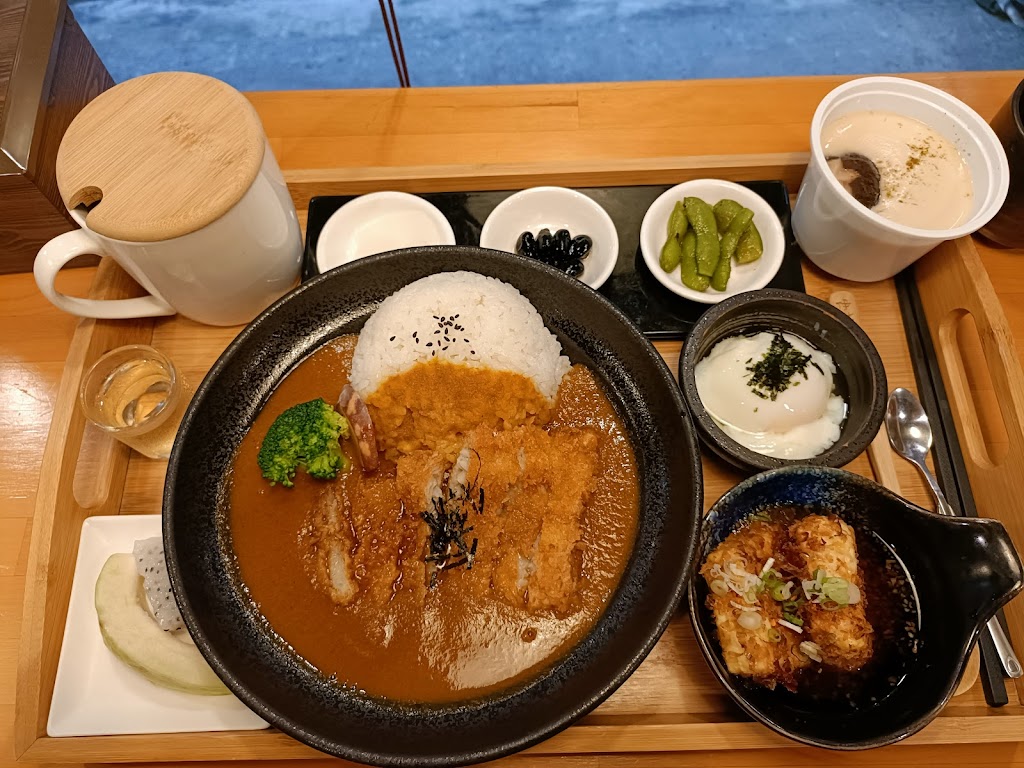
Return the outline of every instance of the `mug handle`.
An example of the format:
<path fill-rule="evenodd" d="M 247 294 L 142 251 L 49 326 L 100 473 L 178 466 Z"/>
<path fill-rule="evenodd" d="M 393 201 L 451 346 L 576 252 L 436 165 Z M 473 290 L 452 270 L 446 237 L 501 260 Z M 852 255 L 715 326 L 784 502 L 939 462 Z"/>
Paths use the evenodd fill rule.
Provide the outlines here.
<path fill-rule="evenodd" d="M 33 272 L 37 285 L 46 298 L 61 310 L 78 316 L 99 319 L 122 319 L 174 315 L 176 310 L 156 295 L 127 299 L 105 300 L 85 299 L 66 295 L 56 290 L 55 281 L 57 273 L 73 258 L 83 255 L 103 254 L 99 243 L 84 230 L 79 229 L 56 236 L 39 251 L 35 260 Z"/>

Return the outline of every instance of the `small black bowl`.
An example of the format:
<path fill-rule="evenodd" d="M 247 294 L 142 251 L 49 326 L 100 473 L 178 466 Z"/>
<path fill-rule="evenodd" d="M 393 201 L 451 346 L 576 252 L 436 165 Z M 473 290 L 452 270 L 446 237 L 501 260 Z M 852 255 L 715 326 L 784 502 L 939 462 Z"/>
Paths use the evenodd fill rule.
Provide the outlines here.
<path fill-rule="evenodd" d="M 803 466 L 778 469 L 750 477 L 719 498 L 703 522 L 699 548 L 688 589 L 689 612 L 698 644 L 710 668 L 731 697 L 744 711 L 776 732 L 802 743 L 839 750 L 867 749 L 897 742 L 920 730 L 935 717 L 954 692 L 963 673 L 968 653 L 980 630 L 996 611 L 1024 588 L 1024 568 L 1003 525 L 993 520 L 944 517 L 916 506 L 867 479 L 839 469 Z M 838 516 L 855 528 L 860 550 L 871 537 L 905 571 L 917 610 L 916 644 L 903 654 L 899 676 L 883 680 L 885 695 L 877 695 L 879 688 L 867 684 L 862 692 L 840 701 L 824 702 L 782 689 L 769 690 L 728 672 L 722 657 L 713 618 L 706 606 L 708 587 L 698 572 L 711 551 L 753 514 L 784 506 Z"/>
<path fill-rule="evenodd" d="M 800 292 L 776 289 L 766 289 L 738 294 L 719 303 L 705 313 L 694 326 L 686 341 L 679 363 L 678 379 L 703 443 L 722 459 L 743 470 L 759 471 L 794 465 L 842 467 L 862 453 L 877 434 L 883 418 L 887 394 L 887 380 L 880 356 L 865 332 L 845 313 L 828 303 Z M 837 383 L 848 405 L 848 413 L 837 442 L 821 454 L 807 459 L 791 460 L 762 455 L 740 444 L 727 435 L 704 408 L 696 388 L 694 368 L 718 342 L 727 337 L 752 334 L 762 331 L 790 332 L 831 356 L 838 370 Z"/>

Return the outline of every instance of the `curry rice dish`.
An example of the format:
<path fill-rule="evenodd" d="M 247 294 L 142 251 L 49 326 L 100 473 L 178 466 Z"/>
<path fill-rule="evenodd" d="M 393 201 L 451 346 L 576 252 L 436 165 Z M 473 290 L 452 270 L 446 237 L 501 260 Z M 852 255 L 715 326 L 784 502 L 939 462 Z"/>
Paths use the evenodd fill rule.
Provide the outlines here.
<path fill-rule="evenodd" d="M 285 378 L 261 411 L 235 456 L 228 523 L 240 581 L 253 604 L 285 644 L 324 675 L 365 694 L 409 702 L 445 702 L 484 696 L 533 678 L 571 648 L 596 622 L 616 587 L 632 551 L 638 514 L 637 464 L 625 430 L 592 370 L 570 363 L 532 305 L 511 286 L 472 272 L 436 274 L 407 286 L 383 302 L 359 335 L 341 336 L 313 353 Z M 338 408 L 323 407 L 328 423 L 340 422 L 341 453 L 299 457 L 289 474 L 281 472 L 281 447 L 293 446 L 287 410 L 321 397 Z"/>

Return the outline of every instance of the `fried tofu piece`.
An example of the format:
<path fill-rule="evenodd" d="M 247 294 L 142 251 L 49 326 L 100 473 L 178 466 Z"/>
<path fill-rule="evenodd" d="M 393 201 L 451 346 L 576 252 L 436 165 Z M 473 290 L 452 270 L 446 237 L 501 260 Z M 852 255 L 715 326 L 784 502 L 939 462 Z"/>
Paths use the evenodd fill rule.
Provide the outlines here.
<path fill-rule="evenodd" d="M 861 595 L 860 602 L 830 610 L 814 603 L 806 603 L 803 609 L 807 638 L 820 645 L 822 661 L 848 671 L 857 671 L 869 661 L 873 653 L 874 631 L 866 616 L 865 606 L 866 596 L 858 562 L 855 531 L 837 516 L 809 515 L 791 524 L 789 531 L 791 543 L 788 557 L 801 579 L 813 580 L 817 571 L 824 571 L 827 576 L 839 577 L 857 586 Z"/>
<path fill-rule="evenodd" d="M 782 617 L 781 605 L 763 591 L 757 593 L 757 602 L 751 604 L 742 596 L 731 590 L 723 596 L 710 592 L 707 607 L 712 611 L 726 666 L 731 673 L 752 678 L 770 689 L 779 683 L 792 690 L 796 688 L 796 672 L 810 664 L 809 659 L 798 651 L 801 635 L 778 624 Z M 767 561 L 777 553 L 787 533 L 784 523 L 755 521 L 728 536 L 708 557 L 701 570 L 701 574 L 709 585 L 724 573 L 730 573 L 742 580 L 746 578 L 754 583 Z M 752 607 L 762 619 L 757 629 L 744 628 L 740 623 L 740 617 Z M 741 576 L 736 571 L 748 574 L 750 578 Z"/>

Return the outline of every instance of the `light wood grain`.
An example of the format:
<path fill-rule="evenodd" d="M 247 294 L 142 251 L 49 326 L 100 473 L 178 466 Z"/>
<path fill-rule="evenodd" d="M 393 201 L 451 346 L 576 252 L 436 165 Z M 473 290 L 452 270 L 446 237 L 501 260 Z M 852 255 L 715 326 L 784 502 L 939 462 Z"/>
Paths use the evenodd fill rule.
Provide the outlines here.
<path fill-rule="evenodd" d="M 414 191 L 416 175 L 456 189 L 475 174 L 499 184 L 544 177 L 529 175 L 529 164 L 564 163 L 555 170 L 577 169 L 581 180 L 602 178 L 600 172 L 632 183 L 672 181 L 674 173 L 697 169 L 694 155 L 723 157 L 739 151 L 785 158 L 777 167 L 792 170 L 806 150 L 806 129 L 785 129 L 776 137 L 762 127 L 790 109 L 806 111 L 843 78 L 782 78 L 750 81 L 557 86 L 413 92 L 402 102 L 397 92 L 251 94 L 286 173 L 299 173 L 293 195 L 308 195 L 346 173 L 367 191 L 391 173 Z M 0 445 L 18 444 L 20 451 L 0 450 L 0 520 L 9 512 L 23 518 L 30 513 L 39 472 L 41 452 L 74 322 L 36 295 L 30 275 L 0 276 Z M 1024 766 L 1024 747 L 988 742 L 988 725 L 1021 710 L 1016 690 L 1010 690 L 1010 706 L 998 711 L 987 708 L 978 684 L 948 705 L 939 721 L 914 741 L 932 739 L 932 730 L 942 726 L 943 737 L 980 739 L 974 745 L 903 745 L 867 753 L 838 754 L 791 746 L 724 752 L 650 752 L 574 755 L 531 755 L 506 759 L 502 763 L 597 768 L 655 766 L 883 766 L 928 765 Z M 679 617 L 648 660 L 618 693 L 578 728 L 613 725 L 642 711 L 648 690 L 657 714 L 645 715 L 653 725 L 671 726 L 697 719 L 714 724 L 722 710 L 734 714 L 698 659 L 682 677 L 670 672 L 688 642 L 686 621 Z M 805 274 L 809 291 L 825 298 L 834 290 L 850 290 L 863 313 L 862 324 L 881 351 L 891 386 L 912 385 L 913 377 L 894 290 L 890 284 L 868 286 L 832 280 L 808 264 Z M 153 343 L 177 360 L 190 359 L 186 373 L 203 371 L 232 337 L 232 329 L 204 329 L 179 319 L 154 323 Z M 920 77 L 961 97 L 987 118 L 1003 103 L 1022 73 L 961 73 Z M 25 578 L 0 573 L 0 690 L 12 691 Z M 1018 341 L 1024 349 L 1024 285 L 1018 253 L 982 249 Z M 156 512 L 165 463 L 132 457 L 124 479 L 125 511 Z M 14 697 L 0 697 L 0 768 L 10 768 Z M 508 100 L 529 105 L 538 130 L 502 129 L 502 105 Z M 473 107 L 464 130 L 449 124 L 450 133 L 429 131 L 437 115 L 435 99 L 453 109 Z M 710 460 L 706 506 L 739 478 Z M 896 468 L 899 480 L 910 500 L 928 503 L 923 486 L 909 465 Z M 681 97 L 702 97 L 684 120 L 676 108 L 665 121 L 655 104 Z M 127 748 L 152 760 L 161 751 L 153 737 L 133 737 Z M 94 270 L 70 270 L 66 292 L 80 294 Z M 582 129 L 565 120 L 566 91 L 574 94 Z M 745 132 L 742 109 L 721 110 L 737 100 L 753 105 L 754 116 Z M 679 345 L 658 344 L 674 369 Z M 101 762 L 114 756 L 91 746 L 85 759 Z M 252 753 L 224 750 L 224 759 L 236 765 Z M 850 468 L 870 476 L 869 462 L 862 456 Z M 722 121 L 732 122 L 728 141 L 715 134 Z M 677 168 L 659 169 L 659 158 L 676 158 Z M 616 742 L 595 739 L 595 747 L 609 751 Z M 630 132 L 630 126 L 652 124 L 657 130 Z M 8 386 L 11 370 L 19 375 L 18 386 Z M 30 531 L 22 533 L 25 551 Z M 46 752 L 58 747 L 42 742 Z"/>
<path fill-rule="evenodd" d="M 1013 335 L 996 292 L 972 240 L 965 239 L 942 244 L 915 268 L 915 274 L 953 412 L 964 459 L 979 512 L 1003 521 L 1019 552 L 1024 552 L 1024 517 L 1015 501 L 1024 498 L 1024 385 L 1024 371 L 1015 348 Z M 983 354 L 994 388 L 994 394 L 1007 438 L 1007 453 L 997 463 L 991 458 L 980 423 L 975 395 L 971 389 L 957 330 L 962 317 L 969 314 L 977 326 Z M 1024 604 L 1016 599 L 1006 609 L 1010 639 L 1016 649 L 1024 648 Z M 1014 681 L 1019 696 L 1024 690 L 1024 680 Z"/>
<path fill-rule="evenodd" d="M 884 422 L 866 450 L 876 482 L 897 494 L 902 495 L 899 479 L 894 460 L 894 453 L 889 441 L 886 427 Z M 980 652 L 976 646 L 971 652 L 960 681 L 952 696 L 957 697 L 967 693 L 978 681 L 980 674 Z M 854 295 L 845 290 L 832 293 L 829 297 L 829 302 L 842 310 L 857 322 L 861 322 L 858 306 Z"/>
<path fill-rule="evenodd" d="M 111 479 L 109 496 L 88 509 L 79 504 L 72 492 L 85 423 L 77 397 L 83 373 L 99 355 L 120 345 L 146 340 L 149 324 L 143 321 L 84 321 L 76 327 L 54 407 L 43 463 L 44 469 L 37 492 L 36 510 L 25 591 L 24 625 L 18 659 L 17 712 L 14 739 L 15 754 L 22 754 L 44 732 L 73 576 L 81 523 L 89 514 L 117 514 L 120 500 L 120 488 L 128 462 L 129 451 L 125 446 L 109 441 L 113 459 L 105 463 Z M 101 265 L 91 296 L 99 299 L 139 295 L 138 286 L 109 259 Z"/>
<path fill-rule="evenodd" d="M 421 193 L 426 192 L 523 188 L 545 184 L 553 178 L 562 186 L 582 187 L 651 184 L 673 184 L 690 179 L 713 177 L 737 181 L 764 179 L 781 179 L 792 189 L 798 188 L 808 157 L 806 152 L 766 153 L 736 156 L 708 155 L 602 160 L 572 160 L 554 159 L 542 165 L 536 162 L 477 164 L 472 163 L 402 166 L 374 166 L 284 171 L 285 177 L 297 208 L 304 209 L 314 195 L 348 195 L 388 189 Z"/>
<path fill-rule="evenodd" d="M 81 205 L 93 205 L 86 218 L 91 229 L 111 238 L 136 242 L 151 242 L 183 236 L 216 221 L 242 198 L 259 172 L 267 143 L 257 114 L 243 96 L 223 82 L 202 75 L 178 72 L 147 75 L 126 81 L 104 92 L 82 110 L 67 129 L 56 158 L 56 179 L 64 202 L 69 210 Z"/>
<path fill-rule="evenodd" d="M 584 161 L 595 166 L 627 160 L 674 157 L 807 152 L 809 147 L 808 126 L 820 98 L 851 76 L 823 77 L 531 86 L 360 90 L 342 95 L 329 91 L 252 93 L 247 95 L 259 111 L 279 162 L 285 170 L 444 165 L 454 163 L 477 165 Z M 944 89 L 971 105 L 988 120 L 1023 76 L 1019 72 L 905 75 Z"/>
<path fill-rule="evenodd" d="M 894 458 L 894 452 L 889 442 L 885 423 L 869 445 L 867 451 L 875 481 L 897 494 L 902 494 Z M 953 696 L 958 697 L 970 690 L 978 680 L 980 673 L 980 654 L 976 646 L 970 654 L 962 676 Z M 829 302 L 842 310 L 856 322 L 862 322 L 855 296 L 847 291 L 836 291 L 829 296 Z"/>
<path fill-rule="evenodd" d="M 734 709 L 723 695 L 697 652 L 686 617 L 678 617 L 640 669 L 588 720 L 537 749 L 545 753 L 567 743 L 566 751 L 626 751 L 782 747 L 785 743 L 759 726 L 735 723 Z M 24 725 L 24 733 L 36 732 L 22 757 L 35 761 L 94 760 L 102 752 L 106 760 L 223 759 L 229 754 L 287 758 L 306 756 L 305 750 L 279 734 L 198 734 L 187 737 L 163 736 L 146 740 L 129 736 L 52 741 L 44 736 L 42 716 L 46 708 L 41 705 L 35 720 Z M 907 375 L 910 357 L 900 328 L 892 328 L 899 311 L 892 282 L 852 287 L 808 267 L 806 278 L 809 293 L 828 298 L 838 284 L 863 311 L 859 315 L 863 327 L 881 341 L 875 340 L 890 376 Z M 210 328 L 177 318 L 145 322 L 147 340 L 171 356 L 187 375 L 199 379 L 239 329 Z M 122 487 L 116 485 L 111 495 L 123 500 L 117 506 L 122 513 L 158 512 L 166 463 L 132 455 Z M 52 513 L 75 529 L 83 513 L 66 475 L 58 475 L 63 491 L 40 492 L 38 518 L 49 514 L 43 506 L 61 498 L 73 506 L 55 507 Z M 743 477 L 735 470 L 709 458 L 704 461 L 705 509 Z M 58 466 L 78 459 L 81 429 L 71 420 L 69 443 L 58 443 L 43 464 Z M 44 702 L 52 688 L 55 663 L 27 670 L 37 683 L 18 692 Z M 50 551 L 48 566 L 33 560 L 32 572 L 61 574 L 60 563 L 73 558 L 71 541 L 56 542 L 68 551 Z M 63 614 L 41 614 L 28 629 L 43 638 L 56 633 Z M 956 742 L 960 722 L 952 712 L 948 723 L 933 729 L 931 739 Z M 678 342 L 659 342 L 657 346 L 671 368 L 676 369 L 682 345 Z M 122 278 L 108 270 L 99 275 L 95 289 L 105 294 L 119 289 L 103 281 Z M 79 375 L 91 359 L 87 356 L 69 359 L 68 375 Z M 913 475 L 906 484 L 908 497 L 921 501 L 925 495 Z M 664 720 L 640 738 L 633 726 L 647 726 L 653 716 Z M 861 456 L 849 468 L 871 477 L 868 462 Z M 82 324 L 82 342 L 106 326 Z M 57 414 L 53 429 L 68 432 Z M 595 728 L 594 723 L 611 719 L 616 724 Z M 19 713 L 19 724 L 32 715 Z M 542 180 L 557 181 L 552 175 Z"/>
<path fill-rule="evenodd" d="M 878 433 L 873 439 L 867 450 L 875 478 L 878 483 L 897 494 L 901 493 L 899 482 L 893 459 L 893 452 L 888 440 L 884 422 Z M 859 312 L 855 297 L 849 291 L 836 291 L 830 295 L 829 302 L 843 311 L 855 321 L 859 323 Z"/>

